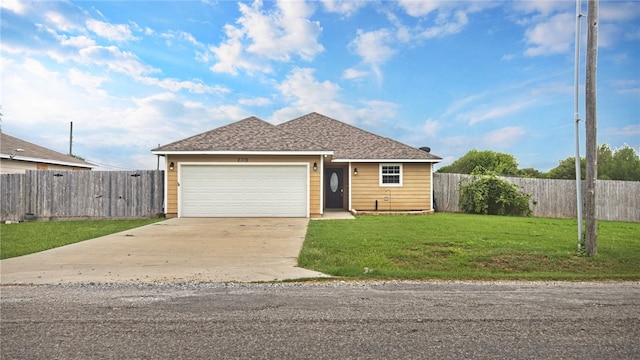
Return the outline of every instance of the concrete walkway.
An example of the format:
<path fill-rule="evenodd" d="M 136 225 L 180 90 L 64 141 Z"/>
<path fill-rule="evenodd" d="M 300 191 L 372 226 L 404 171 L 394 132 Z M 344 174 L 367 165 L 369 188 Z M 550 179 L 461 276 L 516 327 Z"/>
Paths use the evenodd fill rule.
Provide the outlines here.
<path fill-rule="evenodd" d="M 241 282 L 272 281 L 301 278 L 325 277 L 324 274 L 296 267 L 297 257 L 305 237 L 308 219 L 282 219 L 176 218 L 134 229 L 38 253 L 0 261 L 0 281 L 1 285 L 16 284 L 120 283 L 189 282 Z"/>
<path fill-rule="evenodd" d="M 333 209 L 327 210 L 325 209 L 324 213 L 322 217 L 316 218 L 311 218 L 311 220 L 352 220 L 356 218 L 348 211 L 340 209 L 338 210 L 331 210 Z"/>

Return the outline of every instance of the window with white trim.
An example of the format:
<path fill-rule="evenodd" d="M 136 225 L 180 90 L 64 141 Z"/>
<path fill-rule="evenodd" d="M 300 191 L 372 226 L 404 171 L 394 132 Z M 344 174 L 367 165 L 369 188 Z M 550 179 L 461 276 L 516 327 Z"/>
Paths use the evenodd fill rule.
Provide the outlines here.
<path fill-rule="evenodd" d="M 402 164 L 380 164 L 380 186 L 402 186 Z"/>

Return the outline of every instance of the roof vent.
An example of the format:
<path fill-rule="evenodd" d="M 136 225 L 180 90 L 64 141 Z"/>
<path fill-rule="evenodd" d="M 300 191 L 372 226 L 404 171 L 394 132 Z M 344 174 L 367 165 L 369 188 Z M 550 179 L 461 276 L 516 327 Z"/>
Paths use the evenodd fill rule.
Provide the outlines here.
<path fill-rule="evenodd" d="M 431 149 L 432 148 L 428 147 L 424 146 L 426 147 L 420 147 L 420 150 L 422 150 L 428 153 L 430 153 Z"/>

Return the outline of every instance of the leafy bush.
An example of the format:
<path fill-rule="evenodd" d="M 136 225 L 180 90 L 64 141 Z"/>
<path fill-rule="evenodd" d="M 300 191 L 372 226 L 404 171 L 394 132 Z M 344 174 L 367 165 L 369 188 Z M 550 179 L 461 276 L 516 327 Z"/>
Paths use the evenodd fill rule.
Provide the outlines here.
<path fill-rule="evenodd" d="M 476 168 L 472 174 L 471 182 L 463 180 L 459 183 L 460 196 L 459 205 L 462 210 L 467 213 L 498 215 L 516 215 L 531 216 L 531 211 L 529 203 L 531 195 L 521 191 L 518 186 L 497 177 L 495 173 L 486 171 L 480 168 Z"/>

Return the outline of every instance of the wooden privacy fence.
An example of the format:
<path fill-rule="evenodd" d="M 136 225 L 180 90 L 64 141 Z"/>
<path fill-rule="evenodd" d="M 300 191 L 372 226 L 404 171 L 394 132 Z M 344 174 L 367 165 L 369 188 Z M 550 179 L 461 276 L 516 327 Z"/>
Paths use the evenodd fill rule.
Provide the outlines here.
<path fill-rule="evenodd" d="M 154 217 L 163 215 L 164 188 L 163 171 L 146 170 L 142 171 L 57 171 L 29 170 L 24 174 L 0 174 L 0 221 L 21 221 L 32 217 L 39 220 L 47 220 L 61 218 L 121 218 Z"/>
<path fill-rule="evenodd" d="M 502 177 L 500 178 L 520 186 L 522 191 L 531 194 L 531 202 L 536 201 L 538 205 L 532 206 L 532 215 L 538 217 L 571 218 L 577 217 L 576 190 L 576 184 L 574 180 L 545 179 Z M 596 213 L 599 220 L 640 222 L 640 182 L 599 180 L 596 183 Z M 461 179 L 471 177 L 463 174 L 435 173 L 433 186 L 437 211 L 448 212 L 460 212 L 461 210 L 458 205 L 459 197 L 458 185 Z M 582 187 L 584 194 L 585 188 L 584 181 Z"/>

